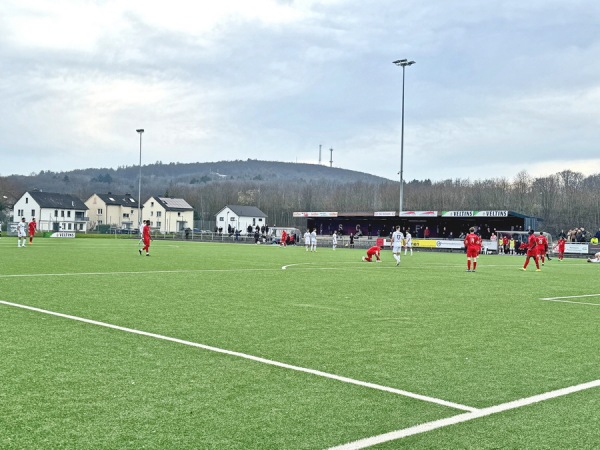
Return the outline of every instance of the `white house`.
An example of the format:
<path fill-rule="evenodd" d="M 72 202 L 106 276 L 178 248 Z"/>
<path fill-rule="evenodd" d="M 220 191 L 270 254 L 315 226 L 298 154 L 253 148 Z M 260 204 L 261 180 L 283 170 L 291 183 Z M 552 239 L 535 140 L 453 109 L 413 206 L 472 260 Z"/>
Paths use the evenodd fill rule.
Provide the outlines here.
<path fill-rule="evenodd" d="M 253 230 L 258 226 L 262 229 L 263 226 L 267 226 L 266 220 L 268 216 L 258 208 L 253 206 L 231 205 L 227 205 L 216 214 L 216 227 L 222 229 L 221 231 L 230 233 L 237 229 L 242 233 L 247 233 L 250 226 L 251 226 Z"/>
<path fill-rule="evenodd" d="M 89 211 L 90 226 L 101 225 L 109 225 L 114 228 L 129 229 L 138 228 L 139 221 L 138 216 L 138 201 L 133 198 L 130 194 L 113 194 L 109 192 L 106 194 L 94 194 L 84 202 Z"/>
<path fill-rule="evenodd" d="M 143 204 L 142 219 L 151 221 L 151 227 L 158 230 L 163 233 L 171 233 L 185 230 L 187 228 L 193 228 L 194 210 L 184 199 L 152 196 Z"/>
<path fill-rule="evenodd" d="M 86 232 L 89 219 L 86 215 L 87 209 L 86 205 L 78 198 L 72 195 L 68 194 L 51 193 L 39 191 L 25 192 L 15 203 L 13 209 L 13 219 L 16 223 L 20 218 L 25 217 L 28 223 L 34 216 L 38 224 L 36 228 L 40 231 L 67 231 Z"/>

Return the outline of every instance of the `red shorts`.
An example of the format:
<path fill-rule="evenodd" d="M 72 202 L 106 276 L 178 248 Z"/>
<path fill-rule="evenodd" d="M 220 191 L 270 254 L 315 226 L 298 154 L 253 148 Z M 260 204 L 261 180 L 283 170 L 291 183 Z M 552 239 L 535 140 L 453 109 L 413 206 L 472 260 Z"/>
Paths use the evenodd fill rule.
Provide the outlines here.
<path fill-rule="evenodd" d="M 467 247 L 467 257 L 472 258 L 474 258 L 478 256 L 479 254 L 479 247 Z"/>
<path fill-rule="evenodd" d="M 539 255 L 538 250 L 534 248 L 535 249 L 528 249 L 527 252 L 527 256 L 530 257 L 534 257 Z"/>

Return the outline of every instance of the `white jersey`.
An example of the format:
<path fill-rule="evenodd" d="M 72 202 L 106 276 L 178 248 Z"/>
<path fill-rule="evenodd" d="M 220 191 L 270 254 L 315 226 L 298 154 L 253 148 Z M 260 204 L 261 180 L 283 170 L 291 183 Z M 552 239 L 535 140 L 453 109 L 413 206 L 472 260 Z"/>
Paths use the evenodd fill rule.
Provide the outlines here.
<path fill-rule="evenodd" d="M 24 222 L 19 222 L 17 225 L 17 236 L 20 237 L 26 237 L 26 232 L 27 224 Z"/>
<path fill-rule="evenodd" d="M 311 236 L 309 231 L 307 231 L 304 233 L 304 237 L 305 245 L 310 245 L 310 242 Z"/>
<path fill-rule="evenodd" d="M 333 245 L 337 245 L 337 235 L 335 232 L 332 236 L 332 243 Z"/>
<path fill-rule="evenodd" d="M 408 247 L 412 247 L 412 237 L 410 233 L 408 232 L 407 231 L 405 238 L 405 246 Z"/>
<path fill-rule="evenodd" d="M 404 237 L 403 233 L 399 231 L 395 231 L 392 235 L 392 251 L 395 253 L 399 253 L 402 246 L 402 242 L 404 238 Z"/>
<path fill-rule="evenodd" d="M 316 245 L 317 243 L 317 234 L 315 230 L 313 230 L 310 234 L 310 241 L 311 245 Z"/>

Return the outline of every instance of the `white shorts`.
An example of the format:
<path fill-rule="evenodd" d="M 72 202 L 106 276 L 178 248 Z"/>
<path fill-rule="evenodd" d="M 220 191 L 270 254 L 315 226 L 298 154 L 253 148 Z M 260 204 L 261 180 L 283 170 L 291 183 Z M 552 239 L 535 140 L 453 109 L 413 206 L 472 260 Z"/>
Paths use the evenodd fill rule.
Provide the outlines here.
<path fill-rule="evenodd" d="M 397 253 L 401 252 L 402 245 L 400 244 L 402 243 L 394 243 L 392 249 L 392 251 L 393 253 Z"/>

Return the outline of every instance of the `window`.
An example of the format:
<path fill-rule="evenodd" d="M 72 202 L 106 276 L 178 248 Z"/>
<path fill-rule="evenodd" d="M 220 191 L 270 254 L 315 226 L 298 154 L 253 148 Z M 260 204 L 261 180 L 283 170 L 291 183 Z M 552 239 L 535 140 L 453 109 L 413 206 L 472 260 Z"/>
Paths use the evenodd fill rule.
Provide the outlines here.
<path fill-rule="evenodd" d="M 54 213 L 54 217 L 58 217 L 58 210 L 55 210 Z"/>
<path fill-rule="evenodd" d="M 17 209 L 17 216 L 21 217 L 24 216 L 24 210 L 19 209 L 18 211 Z"/>
<path fill-rule="evenodd" d="M 154 206 L 154 202 L 151 202 L 150 206 L 153 207 Z"/>
<path fill-rule="evenodd" d="M 71 216 L 71 211 L 69 211 L 71 210 L 67 211 L 67 217 L 70 218 Z"/>
<path fill-rule="evenodd" d="M 31 216 L 32 218 L 35 217 L 35 209 L 32 209 L 31 212 Z"/>
<path fill-rule="evenodd" d="M 65 212 L 63 209 L 61 212 L 61 217 L 65 217 Z"/>
<path fill-rule="evenodd" d="M 103 213 L 103 209 L 101 208 L 100 208 L 97 210 L 97 214 L 100 215 L 104 214 Z"/>
<path fill-rule="evenodd" d="M 28 198 L 25 198 L 25 203 L 28 204 Z"/>
<path fill-rule="evenodd" d="M 162 212 L 161 211 L 157 211 L 156 216 L 156 217 L 160 217 L 162 216 Z"/>
<path fill-rule="evenodd" d="M 181 212 L 178 212 L 178 217 L 181 216 Z"/>
<path fill-rule="evenodd" d="M 157 227 L 161 227 L 162 225 L 163 224 L 159 221 L 157 221 L 156 224 Z"/>
<path fill-rule="evenodd" d="M 72 229 L 72 224 L 70 223 L 68 223 L 67 229 L 70 230 Z"/>
<path fill-rule="evenodd" d="M 154 216 L 154 211 L 150 211 L 150 215 L 151 217 Z"/>
<path fill-rule="evenodd" d="M 102 220 L 98 220 L 98 225 L 102 225 L 103 223 L 103 221 Z"/>
<path fill-rule="evenodd" d="M 128 219 L 130 217 L 128 213 L 124 213 L 123 216 L 124 219 Z"/>
<path fill-rule="evenodd" d="M 79 226 L 79 230 L 83 230 L 83 223 L 80 223 Z"/>
<path fill-rule="evenodd" d="M 219 217 L 219 221 L 221 222 L 224 221 L 224 217 Z"/>

